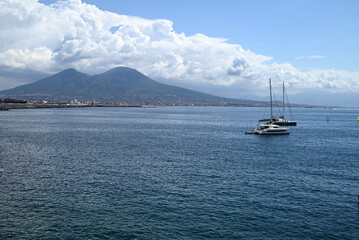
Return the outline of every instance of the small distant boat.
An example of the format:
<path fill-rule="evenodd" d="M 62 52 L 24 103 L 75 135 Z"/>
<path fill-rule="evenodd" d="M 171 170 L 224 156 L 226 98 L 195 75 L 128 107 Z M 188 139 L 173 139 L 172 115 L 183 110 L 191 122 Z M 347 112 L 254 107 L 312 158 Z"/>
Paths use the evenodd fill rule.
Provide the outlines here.
<path fill-rule="evenodd" d="M 274 124 L 270 124 L 266 123 L 264 124 L 260 124 L 259 127 L 255 128 L 253 132 L 254 134 L 263 135 L 285 135 L 290 134 L 289 129 L 286 127 L 281 126 Z"/>

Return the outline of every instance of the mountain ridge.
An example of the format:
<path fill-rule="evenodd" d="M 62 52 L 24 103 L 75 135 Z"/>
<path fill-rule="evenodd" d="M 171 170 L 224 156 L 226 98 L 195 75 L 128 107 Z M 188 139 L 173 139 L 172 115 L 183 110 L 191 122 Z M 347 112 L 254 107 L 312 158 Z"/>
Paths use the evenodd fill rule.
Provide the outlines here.
<path fill-rule="evenodd" d="M 19 98 L 23 98 L 29 100 L 49 100 L 62 101 L 71 99 L 92 100 L 107 102 L 125 102 L 137 104 L 176 105 L 188 105 L 192 104 L 199 105 L 224 105 L 257 106 L 263 103 L 256 101 L 219 97 L 205 93 L 171 85 L 161 83 L 154 80 L 134 69 L 126 67 L 117 67 L 100 74 L 92 75 L 85 74 L 71 68 L 62 71 L 46 78 L 36 81 L 32 83 L 5 90 L 0 91 L 0 97 Z"/>

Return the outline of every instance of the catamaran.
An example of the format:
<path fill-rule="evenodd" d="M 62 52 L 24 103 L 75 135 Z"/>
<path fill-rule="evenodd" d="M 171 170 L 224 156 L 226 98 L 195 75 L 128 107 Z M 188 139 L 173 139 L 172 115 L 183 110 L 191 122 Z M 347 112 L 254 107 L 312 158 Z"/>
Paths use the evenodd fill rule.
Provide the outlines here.
<path fill-rule="evenodd" d="M 274 117 L 273 114 L 272 94 L 271 81 L 271 79 L 269 79 L 270 91 L 270 100 L 271 118 L 269 119 L 263 119 L 258 121 L 261 122 L 266 122 L 262 124 L 261 124 L 256 128 L 255 128 L 253 132 L 254 134 L 265 135 L 283 135 L 288 134 L 290 133 L 288 128 L 278 124 L 276 124 L 280 121 L 276 119 L 280 119 L 284 120 L 282 122 L 286 121 L 283 114 L 283 118 Z"/>
<path fill-rule="evenodd" d="M 272 105 L 272 98 L 271 83 L 271 79 L 269 79 L 270 89 L 270 93 L 271 111 L 271 118 L 269 119 L 262 119 L 257 122 L 264 122 L 273 124 L 281 126 L 296 126 L 297 124 L 298 123 L 294 120 L 293 116 L 288 99 L 288 98 L 285 91 L 285 85 L 283 80 L 283 115 L 278 117 L 277 116 L 273 116 Z M 287 120 L 285 117 L 285 95 L 287 98 L 287 105 L 290 111 L 291 120 Z"/>
<path fill-rule="evenodd" d="M 281 135 L 290 134 L 289 129 L 286 127 L 281 126 L 274 124 L 264 123 L 266 124 L 260 124 L 259 127 L 255 128 L 253 132 L 254 134 L 263 135 Z"/>

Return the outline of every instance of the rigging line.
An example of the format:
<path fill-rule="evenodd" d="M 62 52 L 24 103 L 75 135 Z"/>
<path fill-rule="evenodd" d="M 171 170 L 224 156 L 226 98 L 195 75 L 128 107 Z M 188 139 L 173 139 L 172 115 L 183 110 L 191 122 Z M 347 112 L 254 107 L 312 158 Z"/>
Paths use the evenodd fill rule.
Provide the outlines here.
<path fill-rule="evenodd" d="M 267 117 L 267 111 L 270 107 L 270 101 L 267 100 L 271 98 L 270 97 L 268 93 L 265 95 L 264 104 L 264 110 L 262 115 L 262 119 L 268 118 Z"/>
<path fill-rule="evenodd" d="M 288 107 L 290 115 L 290 119 L 294 121 L 294 117 L 291 106 L 289 100 L 289 99 L 286 92 L 285 91 L 285 95 L 286 97 L 287 103 L 286 103 Z"/>
<path fill-rule="evenodd" d="M 289 111 L 291 120 L 294 121 L 294 117 L 290 103 L 288 96 L 285 90 L 285 93 L 287 101 Z"/>
<path fill-rule="evenodd" d="M 275 101 L 279 114 L 280 117 L 282 115 L 281 110 L 279 106 L 278 102 L 274 93 L 272 93 L 273 97 L 274 97 Z"/>

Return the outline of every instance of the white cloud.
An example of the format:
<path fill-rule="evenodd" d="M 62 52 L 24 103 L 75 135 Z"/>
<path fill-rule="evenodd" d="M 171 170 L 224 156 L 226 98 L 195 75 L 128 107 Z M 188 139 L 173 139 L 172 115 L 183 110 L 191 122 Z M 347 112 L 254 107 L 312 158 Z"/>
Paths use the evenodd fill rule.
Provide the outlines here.
<path fill-rule="evenodd" d="M 310 59 L 324 59 L 325 57 L 326 56 L 316 55 L 312 55 L 314 56 L 309 56 Z"/>
<path fill-rule="evenodd" d="M 309 59 L 323 59 L 327 57 L 320 55 L 313 55 L 311 56 L 301 56 L 295 57 L 296 60 Z"/>
<path fill-rule="evenodd" d="M 270 76 L 276 85 L 284 81 L 293 89 L 320 88 L 337 89 L 341 90 L 350 89 L 359 90 L 358 84 L 359 80 L 359 73 L 329 70 L 314 70 L 306 72 L 301 72 L 290 64 L 268 63 L 271 57 L 257 54 L 238 45 L 227 43 L 225 39 L 213 38 L 200 34 L 190 36 L 174 31 L 172 21 L 162 19 L 150 20 L 138 17 L 126 16 L 99 10 L 96 6 L 83 3 L 79 0 L 60 1 L 50 6 L 43 5 L 35 0 L 1 0 L 0 5 L 0 67 L 4 68 L 28 70 L 51 74 L 67 68 L 74 68 L 80 71 L 91 74 L 99 73 L 120 65 L 134 68 L 155 79 L 171 83 L 175 80 L 177 85 L 216 86 L 225 86 L 229 88 L 254 92 L 267 89 L 267 80 Z M 309 57 L 299 57 L 296 59 L 307 58 L 321 59 L 325 56 L 313 56 Z"/>

